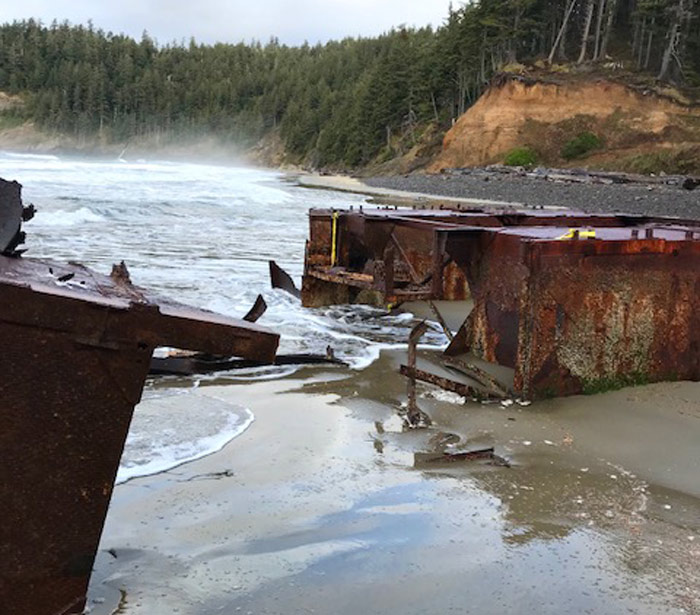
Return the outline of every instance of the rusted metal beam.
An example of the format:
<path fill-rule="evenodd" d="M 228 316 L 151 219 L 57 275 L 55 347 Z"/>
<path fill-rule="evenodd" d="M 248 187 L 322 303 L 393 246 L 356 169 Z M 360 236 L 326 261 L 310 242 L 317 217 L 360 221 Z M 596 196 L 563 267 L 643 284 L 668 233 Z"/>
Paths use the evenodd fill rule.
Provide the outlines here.
<path fill-rule="evenodd" d="M 439 387 L 443 389 L 457 394 L 468 399 L 488 399 L 489 395 L 469 385 L 440 376 L 415 368 L 411 368 L 407 365 L 400 365 L 400 373 L 410 379 L 416 379 Z"/>
<path fill-rule="evenodd" d="M 430 420 L 425 413 L 421 411 L 417 404 L 416 395 L 416 379 L 415 372 L 417 349 L 418 342 L 427 330 L 427 322 L 423 321 L 413 327 L 409 335 L 408 344 L 408 364 L 409 376 L 407 386 L 407 422 L 412 427 L 416 427 L 422 424 L 430 425 Z"/>
<path fill-rule="evenodd" d="M 125 266 L 117 265 L 112 276 L 100 275 L 84 267 L 0 255 L 0 337 L 3 341 L 0 356 L 0 452 L 3 462 L 0 468 L 0 498 L 3 503 L 3 522 L 0 526 L 0 610 L 7 614 L 64 615 L 82 613 L 87 587 L 134 406 L 140 399 L 154 346 L 164 345 L 273 362 L 280 336 L 258 325 L 196 309 L 163 299 L 131 284 Z"/>
<path fill-rule="evenodd" d="M 489 447 L 485 448 L 468 451 L 452 452 L 420 452 L 414 453 L 414 463 L 415 467 L 420 467 L 438 464 L 450 464 L 460 462 L 482 460 L 492 460 L 496 457 L 494 447 Z"/>
<path fill-rule="evenodd" d="M 178 354 L 162 357 L 152 357 L 150 366 L 149 375 L 191 375 L 260 367 L 270 365 L 270 363 L 246 359 L 214 356 L 205 353 L 183 354 Z M 276 366 L 297 365 L 334 365 L 347 366 L 346 361 L 325 355 L 305 353 L 298 354 L 277 355 L 272 364 Z"/>
<path fill-rule="evenodd" d="M 458 358 L 446 356 L 443 360 L 446 366 L 454 369 L 476 381 L 487 390 L 492 396 L 506 398 L 511 396 L 507 387 L 486 371 L 473 364 Z"/>

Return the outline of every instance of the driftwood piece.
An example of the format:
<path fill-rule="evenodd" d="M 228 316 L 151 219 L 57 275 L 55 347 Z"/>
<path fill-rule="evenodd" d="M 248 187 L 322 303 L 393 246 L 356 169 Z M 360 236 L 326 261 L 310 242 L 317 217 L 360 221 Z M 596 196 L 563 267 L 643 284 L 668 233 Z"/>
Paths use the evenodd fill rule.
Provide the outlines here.
<path fill-rule="evenodd" d="M 270 275 L 272 288 L 277 288 L 285 291 L 297 298 L 301 298 L 301 293 L 294 283 L 290 275 L 280 267 L 276 263 L 274 260 L 270 260 L 269 265 Z"/>
<path fill-rule="evenodd" d="M 554 182 L 558 182 L 607 185 L 612 184 L 664 185 L 692 190 L 700 185 L 700 177 L 683 175 L 659 175 L 655 176 L 615 171 L 599 171 L 576 168 L 572 169 L 561 169 L 540 167 L 532 171 L 527 171 L 520 167 L 510 167 L 502 165 L 490 165 L 485 167 L 453 169 L 452 173 L 462 175 L 485 177 L 501 175 L 515 176 Z"/>
<path fill-rule="evenodd" d="M 443 361 L 447 367 L 451 368 L 473 379 L 486 389 L 491 396 L 504 398 L 511 397 L 507 387 L 486 371 L 473 364 L 458 358 L 452 357 L 444 357 Z"/>

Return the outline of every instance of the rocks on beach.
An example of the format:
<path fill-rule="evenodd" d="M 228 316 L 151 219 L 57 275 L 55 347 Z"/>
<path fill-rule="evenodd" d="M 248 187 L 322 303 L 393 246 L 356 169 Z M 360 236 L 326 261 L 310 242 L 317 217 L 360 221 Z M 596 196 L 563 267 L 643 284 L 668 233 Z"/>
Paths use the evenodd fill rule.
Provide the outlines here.
<path fill-rule="evenodd" d="M 564 207 L 589 212 L 620 212 L 634 214 L 674 216 L 684 218 L 698 218 L 700 214 L 700 190 L 690 190 L 683 185 L 687 177 L 651 177 L 646 180 L 631 177 L 629 183 L 621 183 L 617 175 L 589 174 L 584 171 L 573 172 L 569 170 L 537 169 L 531 172 L 520 169 L 507 169 L 500 166 L 468 169 L 451 169 L 439 174 L 418 174 L 399 176 L 362 178 L 366 184 L 373 187 L 431 194 L 448 197 L 465 197 L 516 202 L 531 206 Z"/>

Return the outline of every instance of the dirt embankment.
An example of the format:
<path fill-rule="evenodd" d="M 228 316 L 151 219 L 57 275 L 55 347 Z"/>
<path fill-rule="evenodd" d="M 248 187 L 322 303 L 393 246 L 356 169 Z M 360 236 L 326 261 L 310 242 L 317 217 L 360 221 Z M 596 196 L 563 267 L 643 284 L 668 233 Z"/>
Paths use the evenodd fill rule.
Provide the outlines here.
<path fill-rule="evenodd" d="M 444 168 L 476 166 L 503 162 L 508 152 L 521 147 L 529 148 L 536 156 L 537 162 L 555 166 L 582 166 L 643 172 L 658 171 L 689 173 L 700 173 L 700 106 L 685 105 L 649 91 L 645 92 L 609 80 L 582 81 L 556 84 L 509 79 L 490 88 L 455 124 L 445 135 L 442 151 L 428 169 L 434 172 Z M 585 156 L 566 159 L 561 155 L 565 145 L 583 132 L 591 132 L 600 139 L 600 145 Z"/>

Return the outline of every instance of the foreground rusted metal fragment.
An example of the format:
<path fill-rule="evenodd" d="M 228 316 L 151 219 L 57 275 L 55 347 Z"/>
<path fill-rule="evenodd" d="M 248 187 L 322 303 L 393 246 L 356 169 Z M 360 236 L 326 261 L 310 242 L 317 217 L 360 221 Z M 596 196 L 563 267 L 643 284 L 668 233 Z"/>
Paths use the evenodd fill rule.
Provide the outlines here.
<path fill-rule="evenodd" d="M 117 265 L 112 276 L 103 276 L 79 265 L 64 265 L 38 260 L 0 256 L 0 335 L 3 343 L 0 358 L 0 455 L 0 494 L 4 517 L 0 529 L 0 610 L 7 614 L 56 615 L 82 613 L 87 587 L 134 406 L 140 399 L 154 347 L 164 345 L 236 356 L 267 363 L 274 362 L 279 336 L 258 325 L 187 307 L 151 294 L 131 284 L 125 267 Z"/>
<path fill-rule="evenodd" d="M 495 449 L 491 447 L 469 451 L 451 452 L 418 452 L 414 453 L 414 467 L 419 468 L 432 465 L 445 464 L 450 464 L 459 462 L 481 460 L 492 460 L 497 459 L 502 462 L 498 465 L 509 465 L 503 459 L 495 455 Z"/>
<path fill-rule="evenodd" d="M 149 374 L 154 375 L 190 375 L 210 373 L 223 371 L 261 367 L 271 363 L 245 359 L 215 356 L 203 353 L 180 353 L 164 357 L 152 357 Z M 303 365 L 332 365 L 347 366 L 347 363 L 337 358 L 324 355 L 305 353 L 277 355 L 272 364 L 276 366 Z"/>
<path fill-rule="evenodd" d="M 407 365 L 401 364 L 398 372 L 412 380 L 419 380 L 439 387 L 443 389 L 457 394 L 467 399 L 503 399 L 503 396 L 494 396 L 469 385 L 459 382 L 416 368 L 412 368 Z"/>
<path fill-rule="evenodd" d="M 294 283 L 290 275 L 272 260 L 269 260 L 269 268 L 272 288 L 284 290 L 296 298 L 300 298 L 301 294 Z"/>
<path fill-rule="evenodd" d="M 692 220 L 626 215 L 588 214 L 572 211 L 486 211 L 365 209 L 360 211 L 311 210 L 301 302 L 306 306 L 359 302 L 387 306 L 415 299 L 472 300 L 475 305 L 446 351 L 451 356 L 469 351 L 483 359 L 515 369 L 514 393 L 524 399 L 597 391 L 639 382 L 682 379 L 700 380 L 700 223 Z"/>

